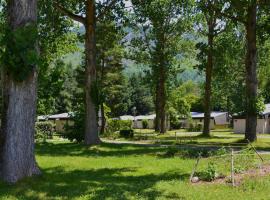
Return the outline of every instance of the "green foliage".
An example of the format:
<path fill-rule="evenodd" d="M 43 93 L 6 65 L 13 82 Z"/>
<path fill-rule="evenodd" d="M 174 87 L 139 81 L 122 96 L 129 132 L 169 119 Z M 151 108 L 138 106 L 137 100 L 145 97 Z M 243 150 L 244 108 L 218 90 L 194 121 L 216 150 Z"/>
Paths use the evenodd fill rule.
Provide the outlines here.
<path fill-rule="evenodd" d="M 84 124 L 85 116 L 84 111 L 81 110 L 74 113 L 74 117 L 72 119 L 74 122 L 74 124 L 70 126 L 71 125 L 67 125 L 65 128 L 65 130 L 64 137 L 66 138 L 72 142 L 75 142 L 73 141 L 80 143 L 84 140 L 84 132 L 85 122 Z"/>
<path fill-rule="evenodd" d="M 142 120 L 142 125 L 143 129 L 147 129 L 148 127 L 148 120 Z"/>
<path fill-rule="evenodd" d="M 186 81 L 188 82 L 183 83 L 178 87 L 175 88 L 170 92 L 168 100 L 168 110 L 170 115 L 170 119 L 173 125 L 179 126 L 179 118 L 186 118 L 190 116 L 190 112 L 192 107 L 194 107 L 195 104 L 200 101 L 200 90 L 199 85 L 191 81 Z"/>
<path fill-rule="evenodd" d="M 123 76 L 122 72 L 117 70 L 118 71 L 107 73 L 103 80 L 102 94 L 106 96 L 104 96 L 104 101 L 107 106 L 108 104 L 111 110 L 111 114 L 110 112 L 111 117 L 118 117 L 122 115 L 126 114 L 130 106 L 130 91 L 128 85 L 127 79 Z"/>
<path fill-rule="evenodd" d="M 132 128 L 132 121 L 130 120 L 121 120 L 113 119 L 109 119 L 108 122 L 106 130 L 106 132 L 111 133 L 113 133 L 117 131 L 126 130 L 131 130 Z"/>
<path fill-rule="evenodd" d="M 202 124 L 201 124 L 190 122 L 189 125 L 190 126 L 186 129 L 190 132 L 198 132 L 202 131 L 202 126 L 203 128 Z"/>
<path fill-rule="evenodd" d="M 7 29 L 4 37 L 1 42 L 5 49 L 2 55 L 2 60 L 4 68 L 8 71 L 16 81 L 22 81 L 26 79 L 40 63 L 39 55 L 38 54 L 37 47 L 38 33 L 36 25 L 32 24 L 18 28 L 15 30 Z"/>
<path fill-rule="evenodd" d="M 119 135 L 121 136 L 119 137 L 128 138 L 133 138 L 134 136 L 134 130 L 120 130 Z"/>
<path fill-rule="evenodd" d="M 38 114 L 46 115 L 56 113 L 72 112 L 74 106 L 78 103 L 76 96 L 78 92 L 81 92 L 82 88 L 79 88 L 78 83 L 76 79 L 77 73 L 77 67 L 75 67 L 70 64 L 66 64 L 61 60 L 57 60 L 49 66 L 46 70 L 42 70 L 38 78 L 39 87 L 38 90 L 38 111 L 37 109 Z"/>
<path fill-rule="evenodd" d="M 217 167 L 215 164 L 216 163 L 210 162 L 209 161 L 207 168 L 203 171 L 201 179 L 207 181 L 211 181 L 215 180 L 218 176 Z"/>
<path fill-rule="evenodd" d="M 55 124 L 51 122 L 47 121 L 43 122 L 36 122 L 35 127 L 35 139 L 40 140 L 40 139 L 45 140 L 49 138 L 50 139 L 51 139 L 55 130 Z"/>
<path fill-rule="evenodd" d="M 132 113 L 132 108 L 136 107 L 136 111 L 137 115 L 145 115 L 150 113 L 153 112 L 154 108 L 153 97 L 151 93 L 151 90 L 149 86 L 148 77 L 144 74 L 141 72 L 137 73 L 139 74 L 132 73 L 129 78 L 128 82 L 129 84 L 130 96 L 130 100 L 129 113 Z M 132 66 L 135 67 L 137 66 Z"/>

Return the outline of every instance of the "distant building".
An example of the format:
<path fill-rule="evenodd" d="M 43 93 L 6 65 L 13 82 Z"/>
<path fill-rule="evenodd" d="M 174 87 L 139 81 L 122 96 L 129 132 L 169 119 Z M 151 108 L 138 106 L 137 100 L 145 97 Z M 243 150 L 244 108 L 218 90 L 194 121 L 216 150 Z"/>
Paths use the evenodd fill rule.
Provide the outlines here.
<path fill-rule="evenodd" d="M 38 116 L 37 119 L 39 121 L 48 121 L 46 120 L 53 121 L 55 124 L 55 131 L 61 133 L 63 133 L 65 130 L 65 126 L 68 125 L 72 125 L 74 124 L 74 120 L 73 122 L 72 118 L 74 114 L 72 113 L 61 113 L 61 114 Z"/>
<path fill-rule="evenodd" d="M 266 104 L 265 106 L 265 110 L 260 114 L 257 120 L 257 133 L 270 133 L 270 104 Z M 245 117 L 241 116 L 234 116 L 233 125 L 234 129 L 234 133 L 245 133 L 246 124 L 246 120 Z"/>
<path fill-rule="evenodd" d="M 226 128 L 229 126 L 230 122 L 230 118 L 228 112 L 221 112 L 213 111 L 212 113 L 211 111 L 210 125 L 210 129 Z M 185 129 L 186 128 L 188 128 L 190 123 L 194 123 L 192 124 L 197 125 L 199 124 L 203 126 L 204 124 L 204 113 L 198 112 L 192 112 L 190 113 L 191 119 L 192 120 L 186 119 L 183 121 Z"/>
<path fill-rule="evenodd" d="M 120 120 L 128 120 L 132 121 L 132 127 L 136 129 L 143 129 L 143 121 L 147 121 L 147 129 L 153 129 L 155 128 L 155 124 L 156 114 L 151 114 L 153 115 L 145 115 L 135 116 L 135 117 L 130 115 L 126 115 L 122 116 L 119 117 Z M 168 119 L 166 122 L 166 126 L 168 130 L 170 128 L 170 124 Z"/>

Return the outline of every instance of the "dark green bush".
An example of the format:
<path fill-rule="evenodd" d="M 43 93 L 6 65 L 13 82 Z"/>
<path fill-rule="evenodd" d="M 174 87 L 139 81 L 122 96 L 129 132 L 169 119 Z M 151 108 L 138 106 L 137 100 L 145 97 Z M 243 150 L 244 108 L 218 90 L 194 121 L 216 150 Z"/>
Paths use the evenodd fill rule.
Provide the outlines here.
<path fill-rule="evenodd" d="M 198 132 L 202 131 L 203 126 L 201 125 L 203 124 L 198 124 L 190 123 L 188 129 L 186 129 L 190 132 Z"/>
<path fill-rule="evenodd" d="M 183 127 L 183 123 L 182 123 L 178 120 L 179 121 L 175 121 L 171 120 L 170 123 L 171 130 L 177 130 Z"/>
<path fill-rule="evenodd" d="M 75 113 L 72 119 L 74 121 L 74 125 L 66 125 L 65 128 L 65 133 L 62 135 L 66 138 L 72 142 L 75 141 L 80 143 L 84 140 L 84 136 L 85 118 L 85 114 L 83 109 Z"/>
<path fill-rule="evenodd" d="M 142 124 L 143 129 L 147 129 L 148 127 L 148 120 L 144 120 L 143 119 Z"/>
<path fill-rule="evenodd" d="M 119 135 L 120 133 L 120 137 L 127 138 L 133 138 L 134 136 L 134 131 L 130 129 L 131 130 L 120 130 Z"/>
<path fill-rule="evenodd" d="M 122 120 L 110 119 L 109 121 L 108 119 L 107 129 L 106 127 L 106 132 L 111 133 L 113 133 L 117 131 L 124 130 L 131 130 L 132 128 L 132 121 L 130 120 Z"/>
<path fill-rule="evenodd" d="M 55 127 L 54 123 L 53 123 L 49 121 L 44 121 L 46 122 L 36 122 L 35 127 L 35 139 L 44 139 L 42 140 L 51 139 L 53 136 L 53 132 L 55 131 Z"/>

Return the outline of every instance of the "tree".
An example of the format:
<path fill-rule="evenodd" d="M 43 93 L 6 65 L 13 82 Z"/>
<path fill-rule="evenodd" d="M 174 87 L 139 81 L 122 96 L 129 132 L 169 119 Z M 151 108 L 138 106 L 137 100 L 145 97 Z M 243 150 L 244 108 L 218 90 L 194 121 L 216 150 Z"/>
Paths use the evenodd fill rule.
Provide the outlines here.
<path fill-rule="evenodd" d="M 97 23 L 96 31 L 98 36 L 96 37 L 97 43 L 97 75 L 98 97 L 98 107 L 100 110 L 101 117 L 101 121 L 100 134 L 104 133 L 105 130 L 106 120 L 105 108 L 107 104 L 111 107 L 113 116 L 118 117 L 118 114 L 127 111 L 128 101 L 128 93 L 125 91 L 127 87 L 125 77 L 122 75 L 123 67 L 122 61 L 124 57 L 124 44 L 123 39 L 125 34 L 123 30 L 123 24 L 118 20 L 116 20 L 112 11 L 109 11 L 106 16 L 102 16 Z M 124 102 L 126 98 L 127 96 L 126 103 Z"/>
<path fill-rule="evenodd" d="M 162 133 L 166 133 L 166 114 L 167 92 L 167 82 L 170 71 L 173 71 L 173 63 L 177 55 L 181 54 L 179 41 L 189 26 L 191 20 L 187 18 L 188 8 L 190 8 L 190 1 L 174 0 L 150 0 L 152 1 L 132 0 L 135 14 L 135 21 L 136 27 L 134 32 L 138 32 L 137 38 L 133 38 L 134 43 L 138 51 L 144 51 L 144 58 L 151 68 L 149 75 L 152 82 L 152 87 L 155 92 L 154 98 L 156 117 L 156 131 Z"/>
<path fill-rule="evenodd" d="M 263 6 L 270 3 L 266 1 L 248 0 L 235 1 L 231 0 L 223 0 L 224 5 L 222 9 L 217 8 L 214 6 L 211 7 L 221 15 L 230 19 L 235 23 L 240 23 L 244 25 L 246 33 L 246 57 L 245 61 L 246 81 L 246 124 L 245 139 L 246 139 L 252 142 L 257 139 L 256 129 L 257 125 L 257 117 L 258 109 L 257 111 L 258 91 L 257 68 L 257 18 L 258 10 L 259 6 Z"/>
<path fill-rule="evenodd" d="M 96 86 L 96 72 L 97 68 L 96 63 L 96 22 L 102 15 L 106 15 L 109 10 L 116 5 L 119 1 L 115 0 L 106 2 L 105 6 L 100 9 L 98 14 L 96 7 L 100 8 L 100 4 L 96 5 L 96 0 L 87 0 L 83 2 L 79 1 L 70 1 L 62 1 L 64 2 L 56 1 L 55 5 L 63 14 L 69 17 L 73 20 L 80 23 L 84 26 L 85 30 L 85 93 L 85 113 L 86 111 L 85 120 L 85 136 L 84 143 L 87 145 L 95 144 L 99 144 L 100 140 L 98 135 L 97 118 L 97 114 L 95 102 L 93 98 Z M 74 11 L 68 9 L 72 7 Z"/>
<path fill-rule="evenodd" d="M 182 83 L 171 91 L 168 98 L 168 108 L 170 116 L 171 126 L 173 128 L 180 128 L 180 120 L 179 118 L 183 119 L 184 118 L 189 118 L 191 109 L 200 99 L 200 91 L 198 87 L 198 85 L 191 81 L 187 81 L 183 83 Z"/>
<path fill-rule="evenodd" d="M 219 21 L 223 22 L 219 19 L 219 15 L 215 10 L 211 9 L 213 5 L 218 7 L 220 5 L 217 1 L 209 0 L 202 0 L 198 2 L 198 7 L 199 9 L 203 14 L 206 22 L 207 30 L 205 33 L 207 37 L 207 45 L 206 49 L 202 43 L 201 44 L 205 48 L 201 48 L 202 51 L 205 51 L 206 57 L 207 57 L 207 61 L 202 63 L 202 65 L 205 65 L 205 69 L 206 79 L 205 83 L 204 100 L 204 118 L 203 135 L 206 136 L 210 136 L 210 125 L 211 115 L 212 105 L 211 101 L 212 89 L 212 83 L 213 69 L 215 64 L 214 61 L 215 61 L 214 40 L 216 36 L 221 33 L 224 28 L 219 22 Z M 202 25 L 200 23 L 199 27 L 204 25 Z"/>
<path fill-rule="evenodd" d="M 37 88 L 37 76 L 38 54 L 38 44 L 37 40 L 38 36 L 37 25 L 37 0 L 10 0 L 7 5 L 7 26 L 4 40 L 5 44 L 5 50 L 3 53 L 3 65 L 4 67 L 2 75 L 3 87 L 3 107 L 2 126 L 0 142 L 0 167 L 1 177 L 5 182 L 14 183 L 25 177 L 41 174 L 37 165 L 34 154 L 34 133 L 36 110 Z"/>
<path fill-rule="evenodd" d="M 75 93 L 79 90 L 78 85 L 76 78 L 76 66 L 74 66 L 70 63 L 66 64 L 61 60 L 57 60 L 50 64 L 49 67 L 42 71 L 42 72 L 39 76 L 38 81 L 39 85 L 38 90 L 38 108 L 37 113 L 40 115 L 47 115 L 57 113 L 72 112 L 74 106 L 77 102 L 75 98 Z"/>
<path fill-rule="evenodd" d="M 241 48 L 245 45 L 245 34 L 242 26 L 235 27 L 232 23 L 231 25 L 227 25 L 226 31 L 217 37 L 215 43 L 215 59 L 216 57 L 215 63 L 213 81 L 213 92 L 212 97 L 213 107 L 217 110 L 221 110 L 228 111 L 232 115 L 236 113 L 243 115 L 245 112 L 245 64 L 244 66 L 245 49 Z"/>
<path fill-rule="evenodd" d="M 145 115 L 150 113 L 154 111 L 153 97 L 152 97 L 151 93 L 151 89 L 146 81 L 147 77 L 141 73 L 137 74 L 133 73 L 129 78 L 129 85 L 131 93 L 131 97 L 130 98 L 131 104 L 129 109 L 129 113 L 133 115 L 132 110 L 135 106 L 136 108 L 136 114 L 139 115 Z"/>

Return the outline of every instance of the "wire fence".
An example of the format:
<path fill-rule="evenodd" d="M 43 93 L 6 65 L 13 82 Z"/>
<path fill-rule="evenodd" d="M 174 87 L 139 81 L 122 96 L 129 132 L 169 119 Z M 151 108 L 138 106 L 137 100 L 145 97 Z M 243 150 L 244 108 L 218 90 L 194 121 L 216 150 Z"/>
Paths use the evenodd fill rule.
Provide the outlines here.
<path fill-rule="evenodd" d="M 218 179 L 222 179 L 234 186 L 237 184 L 238 180 L 235 179 L 240 177 L 238 176 L 247 173 L 252 173 L 256 175 L 256 173 L 260 173 L 264 165 L 269 164 L 269 155 L 261 155 L 251 143 L 249 143 L 249 147 L 240 150 L 235 151 L 231 146 L 230 150 L 223 148 L 216 150 L 215 155 L 210 156 L 208 157 L 204 157 L 200 154 L 197 159 L 192 170 L 190 177 L 190 182 L 195 183 L 201 181 L 211 182 Z"/>

